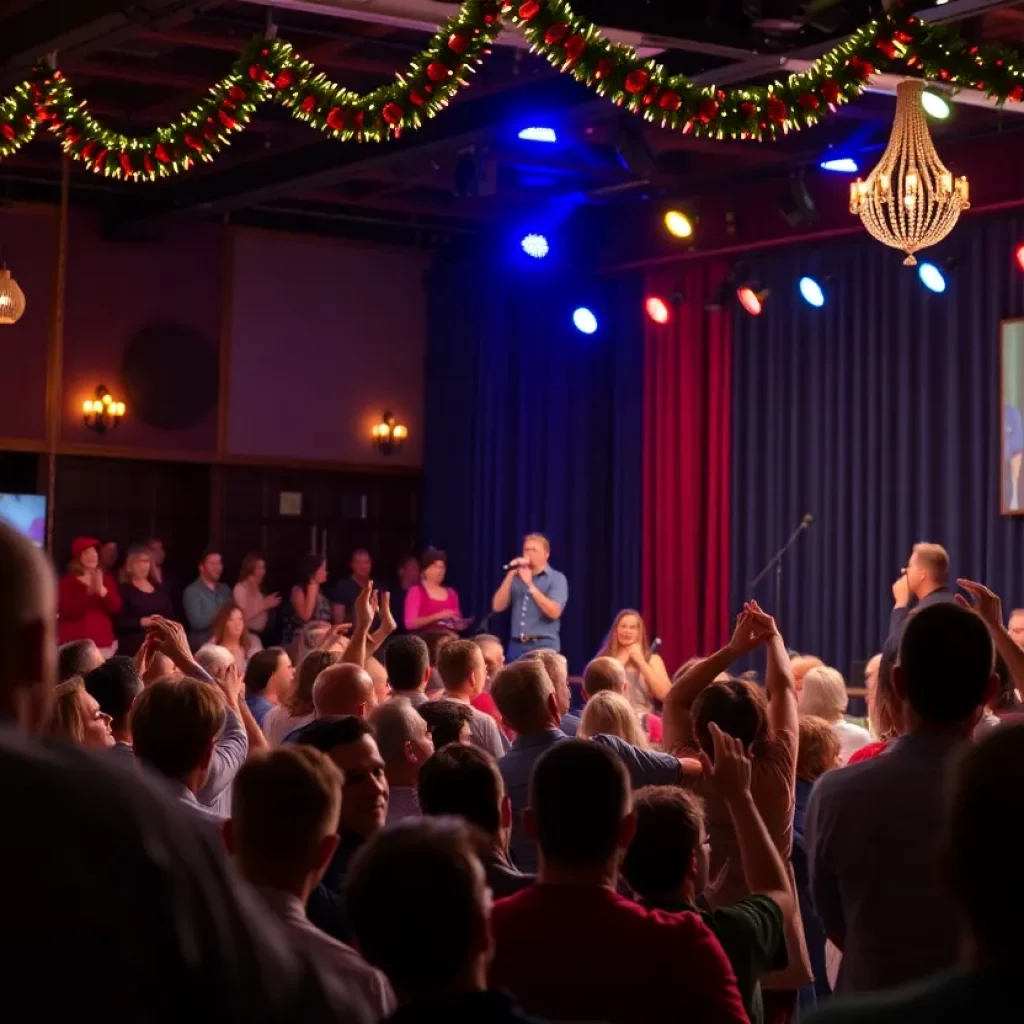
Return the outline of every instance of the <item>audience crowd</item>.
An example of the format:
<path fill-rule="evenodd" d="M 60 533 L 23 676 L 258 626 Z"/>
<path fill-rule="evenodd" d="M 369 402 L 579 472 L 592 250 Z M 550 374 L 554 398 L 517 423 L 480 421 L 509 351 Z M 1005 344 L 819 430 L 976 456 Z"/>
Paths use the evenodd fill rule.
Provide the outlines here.
<path fill-rule="evenodd" d="M 224 583 L 221 553 L 203 552 L 194 582 L 172 594 L 161 541 L 131 546 L 119 573 L 116 545 L 79 537 L 59 584 L 43 554 L 0 523 L 0 777 L 7 817 L 1 850 L 12 979 L 60 961 L 59 981 L 33 987 L 21 1016 L 43 1019 L 101 1011 L 128 1020 L 211 1019 L 320 1022 L 535 1022 L 822 1024 L 1016 1020 L 1020 898 L 1011 877 L 1013 822 L 1024 809 L 1024 629 L 1020 610 L 1005 624 L 1000 598 L 978 582 L 948 579 L 948 556 L 938 544 L 917 544 L 894 587 L 891 624 L 865 671 L 867 720 L 851 721 L 844 675 L 815 656 L 788 651 L 776 621 L 755 602 L 746 603 L 724 648 L 690 660 L 671 677 L 638 611 L 622 610 L 581 679 L 582 706 L 574 710 L 567 659 L 546 645 L 519 639 L 509 654 L 497 635 L 468 636 L 442 550 L 402 562 L 397 598 L 375 588 L 369 552 L 354 552 L 348 577 L 328 592 L 325 559 L 306 558 L 286 594 L 264 593 L 265 560 L 248 555 L 233 589 Z M 538 615 L 557 618 L 567 593 L 547 563 L 547 539 L 532 534 L 494 603 L 537 600 Z M 763 652 L 763 680 L 735 667 Z"/>

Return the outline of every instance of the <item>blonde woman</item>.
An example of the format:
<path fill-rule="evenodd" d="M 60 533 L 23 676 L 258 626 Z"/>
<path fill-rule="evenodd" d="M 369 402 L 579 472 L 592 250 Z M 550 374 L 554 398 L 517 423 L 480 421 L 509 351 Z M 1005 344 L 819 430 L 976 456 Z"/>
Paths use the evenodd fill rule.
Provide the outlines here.
<path fill-rule="evenodd" d="M 266 575 L 266 563 L 262 556 L 256 553 L 249 553 L 242 560 L 238 580 L 232 591 L 235 604 L 242 609 L 247 630 L 251 633 L 262 634 L 267 625 L 269 613 L 281 604 L 281 596 L 276 593 L 265 596 L 261 588 Z"/>
<path fill-rule="evenodd" d="M 251 656 L 262 649 L 261 641 L 247 629 L 243 611 L 240 607 L 233 603 L 228 603 L 219 608 L 213 620 L 211 642 L 224 648 L 234 657 L 240 678 L 244 677 L 248 661 Z"/>
<path fill-rule="evenodd" d="M 134 543 L 129 549 L 123 571 L 124 581 L 120 584 L 121 610 L 115 622 L 119 653 L 128 656 L 134 656 L 140 649 L 145 639 L 147 630 L 156 615 L 173 621 L 174 612 L 170 598 L 164 588 L 151 581 L 152 558 L 149 546 Z"/>
<path fill-rule="evenodd" d="M 81 677 L 74 677 L 56 687 L 53 706 L 45 731 L 48 736 L 66 741 L 82 748 L 94 750 L 108 750 L 116 745 L 111 726 L 111 716 L 102 712 L 96 699 L 86 691 Z"/>
<path fill-rule="evenodd" d="M 845 720 L 844 714 L 848 705 L 848 697 L 845 680 L 839 671 L 829 666 L 811 668 L 804 677 L 799 699 L 799 711 L 802 716 L 815 716 L 821 718 L 834 728 L 839 738 L 841 753 L 841 763 L 845 765 L 853 754 L 871 742 L 871 737 L 866 729 Z"/>
<path fill-rule="evenodd" d="M 606 690 L 597 693 L 588 700 L 583 712 L 580 726 L 577 733 L 578 738 L 589 739 L 599 735 L 615 735 L 635 747 L 644 750 L 649 749 L 647 738 L 640 726 L 636 712 L 628 700 L 622 695 L 614 691 Z"/>

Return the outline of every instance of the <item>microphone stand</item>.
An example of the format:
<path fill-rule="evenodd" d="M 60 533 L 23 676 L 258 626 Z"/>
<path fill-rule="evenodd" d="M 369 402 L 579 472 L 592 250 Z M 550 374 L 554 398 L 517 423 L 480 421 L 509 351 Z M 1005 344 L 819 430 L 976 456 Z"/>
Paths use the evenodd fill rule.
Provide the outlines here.
<path fill-rule="evenodd" d="M 809 521 L 807 516 L 800 523 L 782 547 L 777 551 L 749 584 L 751 592 L 768 574 L 774 570 L 775 578 L 775 604 L 771 614 L 779 617 L 782 613 L 782 569 L 784 557 L 800 536 L 812 524 L 813 519 Z"/>

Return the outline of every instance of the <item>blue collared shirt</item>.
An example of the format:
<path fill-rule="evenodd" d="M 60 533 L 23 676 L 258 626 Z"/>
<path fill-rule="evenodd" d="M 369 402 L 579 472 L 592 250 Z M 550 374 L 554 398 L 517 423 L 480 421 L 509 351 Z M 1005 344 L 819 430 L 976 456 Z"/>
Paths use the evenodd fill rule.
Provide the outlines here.
<path fill-rule="evenodd" d="M 264 720 L 266 716 L 275 705 L 265 697 L 260 694 L 246 694 L 244 699 L 249 709 L 260 728 L 262 729 Z"/>
<path fill-rule="evenodd" d="M 516 575 L 511 584 L 511 635 L 514 640 L 523 636 L 551 639 L 556 649 L 560 631 L 560 618 L 550 619 L 541 610 L 530 594 L 527 585 Z M 539 591 L 559 605 L 563 611 L 568 599 L 568 582 L 564 574 L 549 566 L 533 576 L 533 584 Z"/>

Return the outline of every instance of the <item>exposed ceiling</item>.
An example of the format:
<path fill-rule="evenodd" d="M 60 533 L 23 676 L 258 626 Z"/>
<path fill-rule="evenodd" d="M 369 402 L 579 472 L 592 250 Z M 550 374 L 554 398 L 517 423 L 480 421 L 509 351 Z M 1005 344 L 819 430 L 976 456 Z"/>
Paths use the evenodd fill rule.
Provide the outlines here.
<path fill-rule="evenodd" d="M 869 94 L 820 126 L 773 144 L 726 143 L 694 139 L 641 124 L 529 53 L 512 32 L 445 115 L 399 141 L 376 146 L 329 141 L 269 104 L 217 159 L 173 181 L 142 185 L 107 181 L 72 163 L 72 201 L 103 206 L 111 231 L 131 236 L 152 234 L 180 219 L 230 216 L 232 220 L 431 246 L 519 217 L 567 196 L 586 197 L 592 204 L 625 204 L 651 195 L 692 195 L 766 176 L 785 179 L 794 169 L 817 162 L 828 147 L 880 148 L 887 137 L 894 102 L 889 95 Z M 146 133 L 194 103 L 271 16 L 279 34 L 339 82 L 362 92 L 384 83 L 421 51 L 430 33 L 456 6 L 444 0 L 93 0 L 6 0 L 0 11 L 0 95 L 20 79 L 37 56 L 51 51 L 95 116 L 124 133 Z M 785 57 L 809 59 L 878 10 L 878 2 L 824 3 L 808 0 L 575 0 L 578 9 L 617 37 L 704 81 L 753 82 L 773 77 Z M 57 142 L 42 134 L 0 166 L 0 198 L 52 199 L 61 170 Z M 931 11 L 975 38 L 1024 42 L 1024 1 L 954 0 Z M 1024 128 L 1024 116 L 962 106 L 951 123 L 937 129 L 951 138 Z M 534 120 L 557 126 L 558 146 L 521 142 L 516 130 Z"/>

